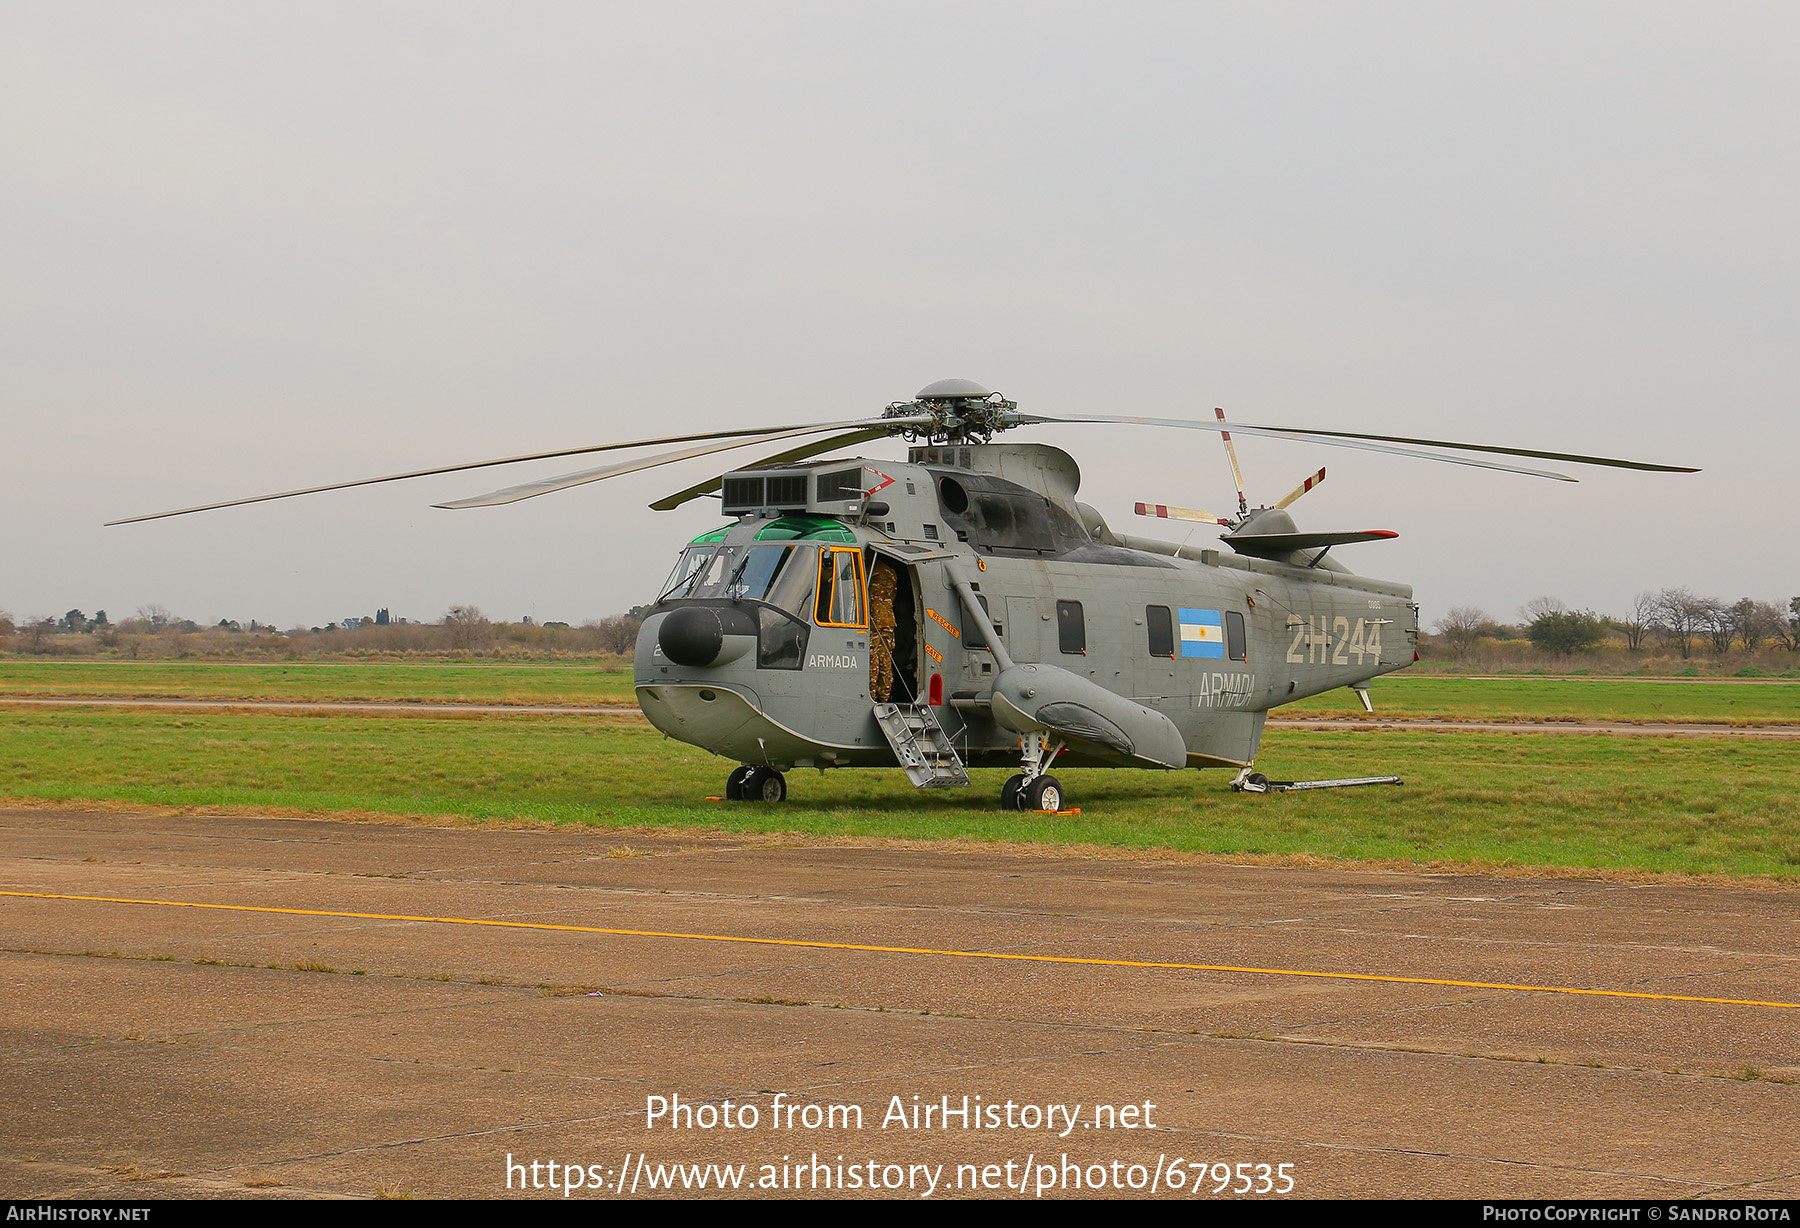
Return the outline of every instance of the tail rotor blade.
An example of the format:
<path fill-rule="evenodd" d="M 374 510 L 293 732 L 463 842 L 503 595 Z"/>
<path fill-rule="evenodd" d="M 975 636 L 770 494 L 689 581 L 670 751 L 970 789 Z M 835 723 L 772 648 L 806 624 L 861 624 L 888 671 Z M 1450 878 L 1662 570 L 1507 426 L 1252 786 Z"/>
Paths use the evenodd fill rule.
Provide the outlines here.
<path fill-rule="evenodd" d="M 1325 468 L 1321 468 L 1316 474 L 1306 479 L 1301 485 L 1271 506 L 1276 509 L 1285 509 L 1324 480 L 1326 472 Z"/>
<path fill-rule="evenodd" d="M 1228 458 L 1236 486 L 1240 517 L 1248 515 L 1248 505 L 1245 493 L 1245 485 L 1236 453 L 1228 430 L 1221 429 L 1220 433 Z M 1215 407 L 1215 413 L 1219 422 L 1223 425 L 1227 421 L 1225 411 L 1219 407 Z"/>
<path fill-rule="evenodd" d="M 1140 502 L 1136 502 L 1134 509 L 1136 515 L 1214 524 L 1230 527 L 1236 522 L 1221 518 L 1204 511 Z"/>

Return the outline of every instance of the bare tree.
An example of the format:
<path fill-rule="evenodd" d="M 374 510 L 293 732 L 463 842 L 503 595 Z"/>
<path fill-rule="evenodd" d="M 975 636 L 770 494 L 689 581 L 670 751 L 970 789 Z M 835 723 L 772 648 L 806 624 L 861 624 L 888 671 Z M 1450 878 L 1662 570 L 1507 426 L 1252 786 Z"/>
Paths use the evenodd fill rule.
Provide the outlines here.
<path fill-rule="evenodd" d="M 465 605 L 454 605 L 447 613 L 442 621 L 449 632 L 451 647 L 457 649 L 474 649 L 484 647 L 491 641 L 493 633 L 492 625 L 477 607 Z"/>
<path fill-rule="evenodd" d="M 1748 652 L 1756 652 L 1765 642 L 1774 641 L 1786 647 L 1787 624 L 1782 610 L 1773 603 L 1755 601 L 1749 598 L 1744 598 L 1731 607 L 1734 631 L 1742 647 Z"/>
<path fill-rule="evenodd" d="M 1636 653 L 1642 649 L 1651 630 L 1657 625 L 1657 596 L 1649 591 L 1642 591 L 1633 598 L 1628 617 L 1617 624 L 1625 637 L 1628 651 Z"/>
<path fill-rule="evenodd" d="M 634 650 L 642 620 L 629 614 L 610 616 L 598 622 L 583 624 L 594 631 L 601 650 L 609 653 L 628 654 Z"/>
<path fill-rule="evenodd" d="M 1567 606 L 1559 599 L 1547 596 L 1540 596 L 1530 600 L 1519 609 L 1526 626 L 1548 615 L 1555 615 L 1567 612 Z"/>
<path fill-rule="evenodd" d="M 171 624 L 178 621 L 175 615 L 165 607 L 154 602 L 137 608 L 137 618 L 145 623 L 152 634 L 159 633 Z"/>
<path fill-rule="evenodd" d="M 49 638 L 56 630 L 55 620 L 47 616 L 28 616 L 22 626 L 24 646 L 24 651 L 34 654 L 43 654 L 49 650 Z"/>
<path fill-rule="evenodd" d="M 1690 658 L 1694 639 L 1703 631 L 1707 599 L 1697 597 L 1686 587 L 1662 589 L 1656 596 L 1655 626 L 1678 650 L 1683 659 Z"/>
<path fill-rule="evenodd" d="M 1735 637 L 1732 608 L 1717 598 L 1706 598 L 1701 600 L 1701 626 L 1710 641 L 1714 655 L 1722 655 L 1728 652 Z"/>
<path fill-rule="evenodd" d="M 1490 621 L 1488 615 L 1481 609 L 1471 606 L 1453 606 L 1435 625 L 1437 631 L 1458 659 L 1465 658 L 1478 641 L 1482 627 Z"/>

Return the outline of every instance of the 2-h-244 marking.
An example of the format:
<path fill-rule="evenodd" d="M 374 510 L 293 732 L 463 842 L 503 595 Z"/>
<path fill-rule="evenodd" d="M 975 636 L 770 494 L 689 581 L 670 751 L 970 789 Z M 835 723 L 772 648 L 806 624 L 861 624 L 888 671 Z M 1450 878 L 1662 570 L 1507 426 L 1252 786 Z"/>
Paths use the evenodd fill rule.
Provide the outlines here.
<path fill-rule="evenodd" d="M 1347 665 L 1379 662 L 1381 651 L 1381 630 L 1387 619 L 1366 620 L 1358 617 L 1353 625 L 1347 616 L 1314 615 L 1303 617 L 1295 616 L 1288 625 L 1294 635 L 1286 654 L 1286 662 L 1292 664 L 1324 664 Z"/>

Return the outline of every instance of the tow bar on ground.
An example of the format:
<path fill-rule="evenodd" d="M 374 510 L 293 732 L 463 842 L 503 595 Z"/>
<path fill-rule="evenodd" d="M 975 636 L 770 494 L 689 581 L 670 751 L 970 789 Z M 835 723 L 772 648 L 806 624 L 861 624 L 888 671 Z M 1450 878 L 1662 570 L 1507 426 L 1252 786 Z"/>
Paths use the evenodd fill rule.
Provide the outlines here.
<path fill-rule="evenodd" d="M 1274 781 L 1260 773 L 1249 773 L 1232 781 L 1231 787 L 1236 791 L 1258 793 L 1284 792 L 1390 784 L 1403 784 L 1403 778 L 1396 776 L 1376 776 L 1372 777 L 1306 781 Z"/>

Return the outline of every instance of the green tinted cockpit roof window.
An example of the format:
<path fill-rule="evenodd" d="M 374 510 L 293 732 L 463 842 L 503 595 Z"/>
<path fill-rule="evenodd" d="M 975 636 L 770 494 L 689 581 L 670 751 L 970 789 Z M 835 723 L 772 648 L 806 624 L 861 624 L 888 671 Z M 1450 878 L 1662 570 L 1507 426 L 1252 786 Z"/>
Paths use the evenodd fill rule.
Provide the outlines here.
<path fill-rule="evenodd" d="M 733 524 L 728 524 L 694 539 L 690 544 L 708 543 L 722 541 L 734 526 Z"/>
<path fill-rule="evenodd" d="M 807 516 L 788 516 L 772 521 L 756 534 L 755 541 L 810 540 L 854 542 L 856 537 L 840 522 L 832 518 Z"/>

